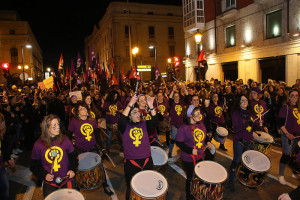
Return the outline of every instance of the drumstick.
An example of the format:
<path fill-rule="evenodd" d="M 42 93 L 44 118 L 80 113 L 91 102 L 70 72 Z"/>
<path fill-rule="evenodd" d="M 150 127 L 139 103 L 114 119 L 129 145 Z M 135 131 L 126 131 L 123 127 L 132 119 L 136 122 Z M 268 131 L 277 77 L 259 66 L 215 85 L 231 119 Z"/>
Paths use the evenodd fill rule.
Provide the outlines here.
<path fill-rule="evenodd" d="M 135 95 L 137 95 L 138 88 L 139 82 L 140 81 L 137 81 L 135 91 Z"/>
<path fill-rule="evenodd" d="M 69 175 L 62 177 L 57 177 L 55 181 L 57 184 L 60 184 L 65 180 L 69 178 Z"/>
<path fill-rule="evenodd" d="M 110 157 L 106 152 L 105 154 L 109 159 L 113 166 L 116 167 L 114 163 Z"/>
<path fill-rule="evenodd" d="M 51 155 L 53 158 L 51 169 L 50 174 L 52 175 L 54 165 L 55 157 L 57 156 L 57 152 L 55 151 L 53 151 Z"/>
<path fill-rule="evenodd" d="M 270 109 L 268 110 L 264 113 L 260 115 L 260 119 L 259 117 L 253 120 L 254 123 L 257 119 L 259 119 L 261 120 L 262 115 L 263 116 L 270 111 Z"/>

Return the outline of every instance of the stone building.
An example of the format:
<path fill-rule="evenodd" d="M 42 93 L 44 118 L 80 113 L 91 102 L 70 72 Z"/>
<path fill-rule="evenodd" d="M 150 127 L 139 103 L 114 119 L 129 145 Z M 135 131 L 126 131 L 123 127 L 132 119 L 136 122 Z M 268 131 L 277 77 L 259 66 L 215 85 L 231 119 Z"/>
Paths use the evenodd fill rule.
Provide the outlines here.
<path fill-rule="evenodd" d="M 208 66 L 208 70 L 206 74 L 206 79 L 216 78 L 222 81 L 228 79 L 232 80 L 241 79 L 245 81 L 250 78 L 260 82 L 267 82 L 268 78 L 285 81 L 290 85 L 294 84 L 296 79 L 300 77 L 300 4 L 300 0 L 183 0 L 183 7 L 186 59 L 186 79 L 192 80 L 196 80 L 197 63 L 198 51 L 194 36 L 198 30 L 202 35 L 202 40 L 200 45 L 204 50 L 207 60 Z"/>
<path fill-rule="evenodd" d="M 156 49 L 157 64 L 161 72 L 167 72 L 167 58 L 177 56 L 181 62 L 184 55 L 184 33 L 182 27 L 182 6 L 159 5 L 138 3 L 112 2 L 108 7 L 104 16 L 94 28 L 93 34 L 85 38 L 85 50 L 86 58 L 89 58 L 90 51 L 92 45 L 96 56 L 99 55 L 101 65 L 104 61 L 105 66 L 110 70 L 111 59 L 113 58 L 115 68 L 114 71 L 118 78 L 120 70 L 124 69 L 125 75 L 130 69 L 131 65 L 143 65 L 151 66 L 150 71 L 143 71 L 141 75 L 143 80 L 150 80 L 152 72 L 152 79 L 155 71 L 155 47 Z M 177 78 L 184 79 L 184 66 L 182 63 L 179 68 L 183 70 L 177 72 Z M 138 53 L 134 55 L 131 54 L 134 47 L 138 47 Z M 148 49 L 152 45 L 154 48 Z M 87 59 L 87 64 L 89 64 L 89 59 Z"/>
<path fill-rule="evenodd" d="M 24 67 L 24 71 L 28 76 L 29 80 L 36 81 L 43 79 L 43 62 L 42 51 L 27 21 L 22 21 L 16 11 L 0 11 L 0 61 L 1 65 L 4 63 L 9 63 L 9 72 L 16 80 L 23 72 L 23 67 Z M 4 73 L 2 69 L 0 71 L 0 82 L 6 82 L 6 79 L 3 77 Z M 23 54 L 24 66 L 22 60 L 22 48 L 23 50 Z M 26 48 L 26 45 L 31 45 L 31 48 Z"/>

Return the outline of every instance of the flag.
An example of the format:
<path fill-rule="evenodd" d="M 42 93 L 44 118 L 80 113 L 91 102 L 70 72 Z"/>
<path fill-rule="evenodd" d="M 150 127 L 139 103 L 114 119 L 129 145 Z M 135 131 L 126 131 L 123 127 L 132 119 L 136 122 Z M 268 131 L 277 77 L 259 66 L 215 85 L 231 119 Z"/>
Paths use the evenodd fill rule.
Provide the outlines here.
<path fill-rule="evenodd" d="M 160 71 L 157 65 L 155 65 L 155 76 L 156 78 L 154 79 L 158 79 L 159 75 L 160 77 L 161 75 Z"/>
<path fill-rule="evenodd" d="M 112 74 L 111 86 L 112 85 L 119 85 L 119 84 L 114 74 Z"/>
<path fill-rule="evenodd" d="M 113 62 L 113 58 L 111 58 L 111 72 L 113 75 L 114 66 Z"/>
<path fill-rule="evenodd" d="M 95 65 L 94 61 L 95 63 L 95 53 L 93 47 L 93 45 L 91 45 L 90 54 L 90 63 L 89 63 L 91 68 L 94 69 L 95 66 L 93 65 Z"/>
<path fill-rule="evenodd" d="M 76 68 L 80 68 L 83 63 L 83 62 L 80 56 L 80 54 L 78 51 L 77 64 Z"/>
<path fill-rule="evenodd" d="M 129 77 L 129 79 L 137 78 L 137 73 L 135 68 L 134 66 Z"/>
<path fill-rule="evenodd" d="M 61 57 L 60 58 L 58 67 L 58 71 L 62 69 L 63 69 L 63 56 L 61 52 Z"/>
<path fill-rule="evenodd" d="M 197 62 L 200 62 L 206 60 L 205 53 L 204 54 L 204 49 L 202 49 L 198 58 Z"/>
<path fill-rule="evenodd" d="M 125 81 L 126 77 L 124 73 L 124 69 L 122 69 L 122 74 L 121 77 L 123 81 L 124 79 Z"/>
<path fill-rule="evenodd" d="M 75 75 L 75 71 L 74 62 L 72 58 L 71 63 L 71 70 L 70 74 L 73 78 Z"/>
<path fill-rule="evenodd" d="M 105 80 L 104 79 L 106 80 L 106 75 L 104 61 L 103 63 L 101 77 L 101 79 Z"/>
<path fill-rule="evenodd" d="M 91 75 L 90 76 L 90 71 L 88 67 L 86 72 L 85 76 L 86 74 L 85 79 L 86 83 L 89 83 L 89 78 Z"/>
<path fill-rule="evenodd" d="M 68 79 L 69 79 L 69 75 L 70 77 L 69 73 L 69 69 L 70 68 L 66 67 L 66 71 L 65 78 Z"/>

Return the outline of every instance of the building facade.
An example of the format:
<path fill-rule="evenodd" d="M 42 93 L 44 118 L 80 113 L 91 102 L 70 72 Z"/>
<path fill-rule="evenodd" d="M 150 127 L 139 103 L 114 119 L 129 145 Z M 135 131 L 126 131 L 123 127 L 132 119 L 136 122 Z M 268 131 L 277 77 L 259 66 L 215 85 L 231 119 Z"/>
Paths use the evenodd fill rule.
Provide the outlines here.
<path fill-rule="evenodd" d="M 198 51 L 194 36 L 198 30 L 202 35 L 202 40 L 200 46 L 204 50 L 208 65 L 208 70 L 206 74 L 206 79 L 216 78 L 222 81 L 229 80 L 243 79 L 245 81 L 251 78 L 256 81 L 263 82 L 267 82 L 268 78 L 287 82 L 290 85 L 294 84 L 296 79 L 300 77 L 300 1 L 298 0 L 196 0 L 183 0 L 183 15 L 185 38 L 186 62 L 186 80 L 196 80 Z"/>
<path fill-rule="evenodd" d="M 176 56 L 182 61 L 184 54 L 184 33 L 182 27 L 182 10 L 181 6 L 156 5 L 151 4 L 133 3 L 112 2 L 108 7 L 104 16 L 94 28 L 93 33 L 85 39 L 85 55 L 89 59 L 90 49 L 92 45 L 96 56 L 99 55 L 99 61 L 110 69 L 111 61 L 112 57 L 115 68 L 114 72 L 118 78 L 120 71 L 124 70 L 125 75 L 129 71 L 132 65 L 144 65 L 151 66 L 151 71 L 146 71 L 140 72 L 142 80 L 150 80 L 153 76 L 155 72 L 155 56 L 157 59 L 157 65 L 162 73 L 167 71 L 168 64 L 167 59 Z M 181 63 L 180 71 L 177 72 L 177 78 L 184 79 L 185 68 Z M 132 56 L 132 48 L 138 47 L 138 53 Z M 90 63 L 87 58 L 87 66 Z M 152 49 L 148 48 L 152 45 Z"/>
<path fill-rule="evenodd" d="M 14 11 L 0 11 L 0 63 L 9 63 L 9 72 L 13 79 L 17 80 L 23 72 L 23 68 L 24 66 L 24 71 L 28 76 L 29 80 L 38 81 L 43 79 L 43 61 L 42 52 L 36 39 L 27 21 L 22 21 L 18 15 L 18 13 Z M 1 68 L 0 77 L 1 82 L 6 82 L 3 71 Z M 26 48 L 26 45 L 31 45 L 31 48 Z M 22 48 L 23 50 L 23 61 L 22 58 Z"/>

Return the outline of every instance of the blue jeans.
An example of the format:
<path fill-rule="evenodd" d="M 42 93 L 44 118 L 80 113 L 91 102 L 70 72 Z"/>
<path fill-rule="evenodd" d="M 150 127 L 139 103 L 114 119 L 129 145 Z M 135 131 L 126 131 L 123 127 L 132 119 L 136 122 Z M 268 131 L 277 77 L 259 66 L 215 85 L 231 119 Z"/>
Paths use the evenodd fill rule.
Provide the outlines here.
<path fill-rule="evenodd" d="M 4 167 L 0 167 L 0 199 L 3 200 L 8 200 L 9 198 L 9 183 L 7 175 Z"/>
<path fill-rule="evenodd" d="M 173 155 L 172 154 L 172 152 L 176 138 L 177 134 L 177 130 L 178 130 L 175 126 L 171 125 L 171 141 L 169 147 L 169 154 Z"/>
<path fill-rule="evenodd" d="M 106 146 L 106 150 L 108 150 L 109 151 L 112 139 L 112 136 L 113 132 L 108 128 L 106 130 L 107 135 Z M 122 146 L 122 139 L 119 131 L 117 128 L 117 131 L 115 133 L 117 137 L 119 145 L 120 145 L 121 148 Z M 109 127 L 111 125 L 109 124 L 106 126 Z"/>

